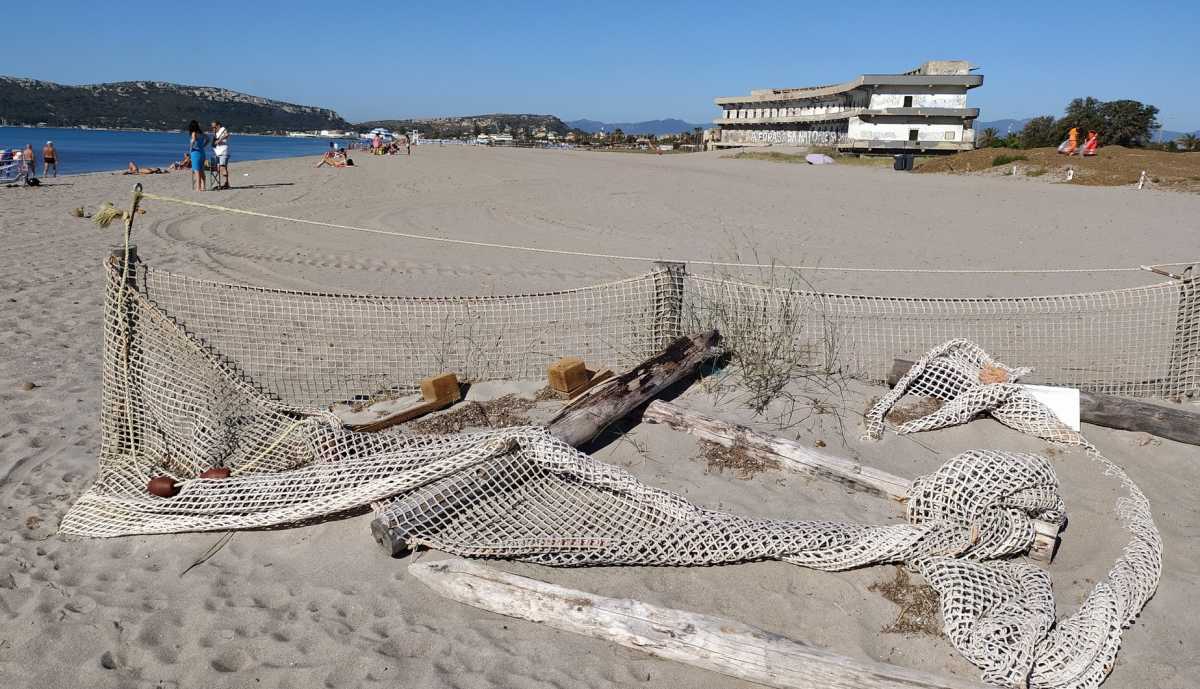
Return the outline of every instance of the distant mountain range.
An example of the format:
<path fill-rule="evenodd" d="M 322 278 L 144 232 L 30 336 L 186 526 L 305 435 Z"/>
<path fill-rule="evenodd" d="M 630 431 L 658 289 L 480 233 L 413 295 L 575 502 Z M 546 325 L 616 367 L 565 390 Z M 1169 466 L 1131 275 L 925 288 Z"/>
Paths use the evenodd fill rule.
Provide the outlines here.
<path fill-rule="evenodd" d="M 77 126 L 166 130 L 184 129 L 190 120 L 196 119 L 206 126 L 212 120 L 217 119 L 235 132 L 264 133 L 296 130 L 345 129 L 350 125 L 333 110 L 278 101 L 214 87 L 182 85 L 164 82 L 142 81 L 70 86 L 42 81 L 0 76 L 0 124 L 18 125 Z"/>
<path fill-rule="evenodd" d="M 682 120 L 670 118 L 638 122 L 607 123 L 588 119 L 582 119 L 565 122 L 568 126 L 589 133 L 595 133 L 600 131 L 609 132 L 619 129 L 626 134 L 649 135 L 657 136 L 689 132 L 698 127 L 702 129 L 712 125 L 686 122 Z"/>

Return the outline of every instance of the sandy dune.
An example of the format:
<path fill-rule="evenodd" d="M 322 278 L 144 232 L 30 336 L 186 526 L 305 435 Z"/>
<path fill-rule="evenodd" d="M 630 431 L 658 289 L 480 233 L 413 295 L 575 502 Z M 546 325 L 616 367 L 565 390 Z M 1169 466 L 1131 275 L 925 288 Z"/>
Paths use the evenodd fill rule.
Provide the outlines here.
<path fill-rule="evenodd" d="M 287 160 L 234 165 L 235 191 L 194 195 L 183 173 L 134 178 L 102 174 L 62 178 L 37 189 L 0 188 L 0 395 L 0 648 L 0 687 L 687 687 L 748 685 L 604 644 L 444 602 L 407 577 L 403 562 L 384 558 L 368 535 L 366 514 L 301 528 L 238 533 L 212 559 L 182 574 L 221 534 L 68 541 L 54 535 L 63 512 L 89 483 L 99 446 L 101 259 L 119 236 L 68 214 L 73 207 L 126 202 L 134 180 L 150 191 L 268 213 L 399 232 L 597 253 L 714 260 L 749 259 L 830 266 L 1014 268 L 1120 266 L 1200 258 L 1195 222 L 1200 196 L 1022 183 L 1018 180 L 903 174 L 881 170 L 724 160 L 715 155 L 655 156 L 423 147 L 411 158 L 360 158 L 352 170 L 313 169 L 314 160 Z M 288 288 L 411 294 L 504 293 L 580 285 L 642 272 L 643 263 L 449 245 L 225 214 L 148 201 L 134 238 L 145 261 L 196 276 Z M 977 671 L 937 634 L 887 632 L 898 607 L 867 587 L 894 578 L 891 566 L 827 575 L 776 562 L 694 569 L 621 568 L 562 570 L 499 562 L 502 568 L 582 589 L 730 617 L 849 655 L 971 677 Z M 916 437 L 859 443 L 861 412 L 880 390 L 852 383 L 841 394 L 809 391 L 830 404 L 826 413 L 798 414 L 784 434 L 828 447 L 905 476 L 929 472 L 957 451 L 978 447 L 1042 452 L 1054 459 L 1072 521 L 1052 572 L 1061 615 L 1069 614 L 1126 543 L 1111 508 L 1119 491 L 1083 458 L 984 421 Z M 1130 631 L 1108 687 L 1190 687 L 1200 666 L 1194 645 L 1200 624 L 1189 612 L 1200 578 L 1200 518 L 1193 490 L 1200 478 L 1200 449 L 1085 425 L 1088 438 L 1128 470 L 1149 497 L 1166 545 L 1165 572 L 1159 591 Z M 768 470 L 745 478 L 707 465 L 694 440 L 660 427 L 642 426 L 606 446 L 597 456 L 707 506 L 763 516 L 885 522 L 902 518 L 896 506 L 822 482 Z M 848 292 L 956 296 L 1072 292 L 1153 282 L 1158 278 L 1140 272 L 998 276 L 807 272 L 817 287 Z M 772 429 L 737 405 L 737 393 L 708 384 L 688 390 L 681 402 Z M 531 386 L 477 389 L 482 396 Z"/>

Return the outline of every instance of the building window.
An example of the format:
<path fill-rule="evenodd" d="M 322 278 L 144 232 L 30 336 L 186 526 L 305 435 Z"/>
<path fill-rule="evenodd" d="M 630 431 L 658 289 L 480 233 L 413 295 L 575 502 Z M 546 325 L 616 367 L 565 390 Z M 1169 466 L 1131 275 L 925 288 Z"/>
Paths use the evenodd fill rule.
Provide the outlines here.
<path fill-rule="evenodd" d="M 913 108 L 913 96 L 905 96 L 903 100 L 903 108 Z"/>
<path fill-rule="evenodd" d="M 918 137 L 919 129 L 910 129 L 908 139 L 910 142 L 914 142 L 918 141 Z"/>

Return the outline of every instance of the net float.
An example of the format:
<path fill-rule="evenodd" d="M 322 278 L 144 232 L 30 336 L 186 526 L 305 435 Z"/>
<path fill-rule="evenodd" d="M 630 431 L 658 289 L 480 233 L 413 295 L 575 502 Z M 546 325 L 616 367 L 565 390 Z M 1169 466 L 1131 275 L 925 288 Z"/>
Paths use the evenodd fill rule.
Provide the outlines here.
<path fill-rule="evenodd" d="M 172 478 L 165 476 L 159 476 L 151 479 L 148 485 L 148 491 L 152 494 L 161 497 L 167 498 L 175 496 L 178 492 L 178 487 Z"/>

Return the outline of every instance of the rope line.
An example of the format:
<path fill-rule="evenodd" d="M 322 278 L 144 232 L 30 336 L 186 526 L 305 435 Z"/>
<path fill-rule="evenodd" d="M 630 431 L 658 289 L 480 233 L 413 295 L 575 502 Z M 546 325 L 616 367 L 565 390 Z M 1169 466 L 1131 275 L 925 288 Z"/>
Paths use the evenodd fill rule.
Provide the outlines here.
<path fill-rule="evenodd" d="M 787 265 L 772 263 L 747 263 L 678 258 L 668 258 L 563 250 L 441 237 L 355 226 L 279 215 L 218 205 L 142 192 L 145 198 L 223 212 L 329 228 L 426 241 L 493 249 L 616 260 L 647 262 L 676 262 L 717 267 L 744 268 L 773 268 L 814 271 L 882 273 L 973 274 L 1041 274 L 1119 272 L 1141 272 L 1157 267 L 1171 267 L 1193 265 L 1200 260 L 1128 267 L 1074 268 L 1046 269 L 951 269 L 851 267 L 804 265 Z"/>

